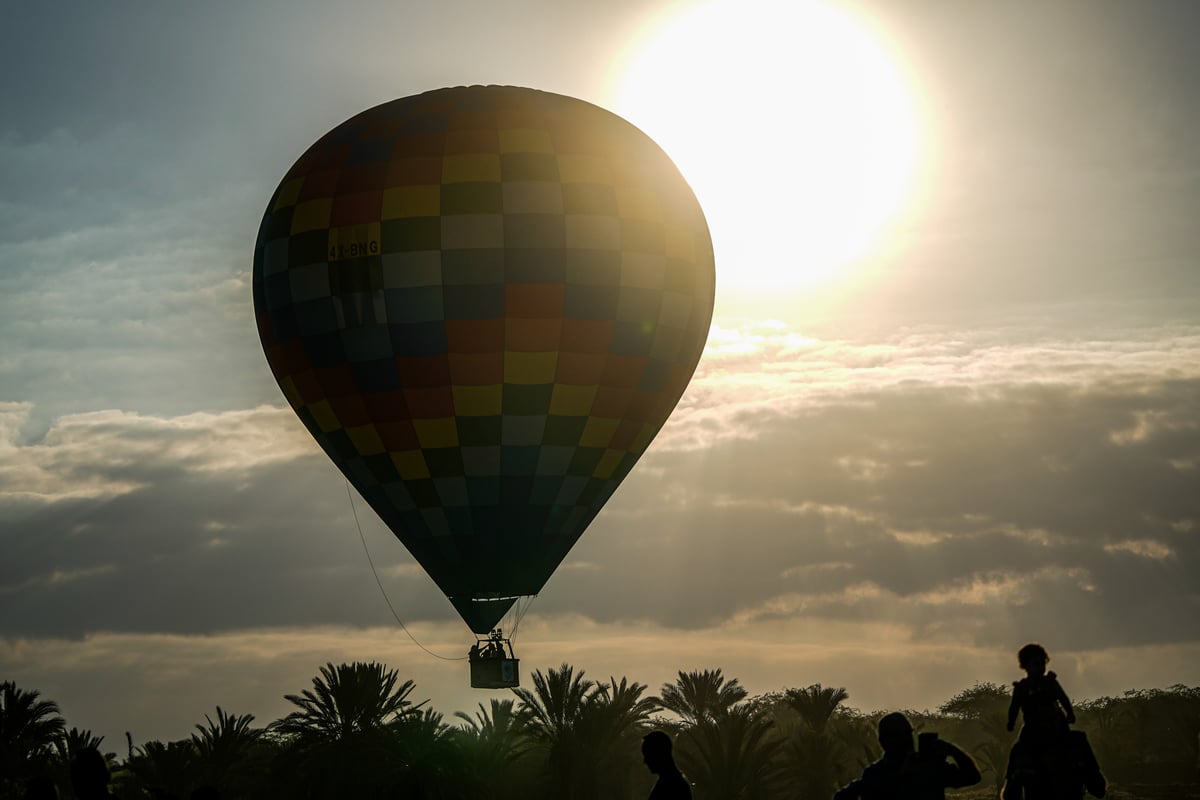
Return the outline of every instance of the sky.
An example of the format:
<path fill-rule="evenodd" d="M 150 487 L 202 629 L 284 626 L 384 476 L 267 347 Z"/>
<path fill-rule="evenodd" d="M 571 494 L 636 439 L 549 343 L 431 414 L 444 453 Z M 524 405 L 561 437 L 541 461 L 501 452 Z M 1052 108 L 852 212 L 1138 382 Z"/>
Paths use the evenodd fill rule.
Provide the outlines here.
<path fill-rule="evenodd" d="M 293 3 L 25 3 L 0 32 L 0 614 L 0 677 L 58 702 L 69 724 L 105 735 L 105 747 L 182 738 L 216 709 L 274 720 L 326 662 L 381 660 L 417 684 L 413 695 L 449 716 L 498 695 L 469 689 L 462 655 L 473 638 L 444 598 L 309 437 L 273 381 L 254 330 L 250 278 L 253 244 L 265 205 L 291 163 L 325 131 L 369 106 L 433 88 L 474 83 L 515 84 L 572 95 L 625 114 L 673 155 L 706 209 L 717 257 L 717 302 L 706 352 L 673 417 L 523 617 L 515 642 L 524 675 L 568 662 L 595 679 L 626 676 L 657 690 L 680 671 L 719 667 L 755 693 L 818 683 L 845 687 L 859 709 L 933 708 L 973 682 L 1016 680 L 1016 649 L 1040 640 L 1073 700 L 1200 681 L 1200 232 L 1200 53 L 1191 42 L 1200 7 L 1184 0 L 1151 3 L 831 2 L 463 2 L 436 4 Z M 396 625 L 388 601 L 422 647 Z"/>

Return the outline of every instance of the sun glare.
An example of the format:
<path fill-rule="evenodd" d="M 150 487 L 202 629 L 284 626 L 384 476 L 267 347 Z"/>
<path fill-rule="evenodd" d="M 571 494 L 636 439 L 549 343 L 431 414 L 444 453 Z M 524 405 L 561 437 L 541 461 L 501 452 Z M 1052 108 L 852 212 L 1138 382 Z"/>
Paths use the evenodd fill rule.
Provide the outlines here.
<path fill-rule="evenodd" d="M 854 271 L 848 268 L 881 246 L 884 231 L 909 196 L 919 155 L 918 116 L 898 69 L 882 43 L 849 11 L 818 0 L 710 0 L 681 7 L 655 20 L 616 75 L 613 90 L 616 111 L 653 137 L 679 166 L 704 207 L 714 239 L 719 279 L 723 285 L 745 288 L 804 287 L 827 284 Z"/>

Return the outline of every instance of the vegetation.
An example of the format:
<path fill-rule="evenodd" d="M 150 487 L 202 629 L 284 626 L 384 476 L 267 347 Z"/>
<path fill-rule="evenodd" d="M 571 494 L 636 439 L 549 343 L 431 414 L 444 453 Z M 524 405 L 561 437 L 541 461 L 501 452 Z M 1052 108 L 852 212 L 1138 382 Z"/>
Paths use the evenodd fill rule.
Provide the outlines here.
<path fill-rule="evenodd" d="M 231 714 L 219 707 L 186 739 L 128 747 L 125 760 L 107 752 L 117 797 L 186 800 L 199 786 L 217 787 L 222 798 L 413 798 L 447 800 L 474 798 L 645 798 L 654 781 L 641 762 L 639 743 L 645 732 L 658 727 L 673 734 L 677 761 L 694 785 L 695 800 L 825 800 L 879 755 L 874 726 L 883 712 L 864 714 L 847 706 L 846 689 L 817 684 L 754 696 L 718 669 L 684 672 L 654 695 L 626 677 L 595 681 L 570 664 L 535 672 L 509 699 L 492 698 L 472 713 L 456 712 L 451 721 L 412 698 L 416 687 L 380 663 L 322 666 L 310 689 L 284 696 L 296 709 L 279 720 L 256 728 L 253 716 Z M 1086 731 L 1111 782 L 1110 796 L 1119 800 L 1200 799 L 1200 689 L 1179 685 L 1077 703 L 1078 727 Z M 0 682 L 0 800 L 20 799 L 34 775 L 50 775 L 64 798 L 73 798 L 66 766 L 82 748 L 105 749 L 101 736 L 67 727 L 57 705 L 35 691 Z M 1014 734 L 1005 730 L 1008 688 L 983 682 L 954 694 L 934 712 L 908 712 L 917 730 L 935 730 L 973 755 L 984 774 L 984 784 L 956 796 L 995 799 Z"/>

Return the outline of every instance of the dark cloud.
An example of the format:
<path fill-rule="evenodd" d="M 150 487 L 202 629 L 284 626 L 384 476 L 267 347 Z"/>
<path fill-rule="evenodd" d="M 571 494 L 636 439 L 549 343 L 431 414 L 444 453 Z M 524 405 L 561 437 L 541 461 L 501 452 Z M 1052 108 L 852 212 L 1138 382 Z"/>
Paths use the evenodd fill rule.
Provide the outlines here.
<path fill-rule="evenodd" d="M 914 635 L 1004 646 L 1034 630 L 1072 649 L 1191 641 L 1200 604 L 1200 498 L 1194 490 L 1200 457 L 1200 378 L 966 387 L 905 384 L 849 392 L 838 402 L 731 408 L 721 423 L 685 415 L 669 428 L 579 543 L 535 605 L 539 613 L 579 613 L 603 622 L 642 620 L 669 627 L 701 628 L 733 620 L 800 616 L 850 623 L 885 622 L 904 626 Z M 98 630 L 193 633 L 288 625 L 381 623 L 388 615 L 366 564 L 340 476 L 314 452 L 286 410 L 262 411 L 254 418 L 193 417 L 176 424 L 129 415 L 88 417 L 14 452 L 40 471 L 39 482 L 0 505 L 7 558 L 0 570 L 3 635 L 79 635 Z M 364 506 L 358 508 L 394 605 L 411 620 L 451 620 L 449 606 Z M 243 438 L 264 425 L 280 451 L 273 456 Z M 711 439 L 702 451 L 686 446 L 705 435 Z"/>
<path fill-rule="evenodd" d="M 382 624 L 387 614 L 362 552 L 344 493 L 330 467 L 315 457 L 256 470 L 251 484 L 240 486 L 225 476 L 157 470 L 147 486 L 112 499 L 62 501 L 9 524 L 5 539 L 10 554 L 0 575 L 5 602 L 0 621 L 6 635 L 79 636 L 96 631 L 203 633 L 295 624 Z M 395 601 L 418 617 L 447 613 L 422 580 L 391 581 Z M 399 546 L 376 537 L 375 547 Z M 416 584 L 419 591 L 405 591 L 405 584 Z"/>
<path fill-rule="evenodd" d="M 701 452 L 657 452 L 634 474 L 572 556 L 596 565 L 620 564 L 617 577 L 607 568 L 573 573 L 560 601 L 608 592 L 593 612 L 602 618 L 645 617 L 667 624 L 707 626 L 740 613 L 793 613 L 835 618 L 904 622 L 917 634 L 934 630 L 993 645 L 1041 628 L 1074 647 L 1192 640 L 1196 631 L 1188 622 L 1200 609 L 1198 524 L 1200 499 L 1195 493 L 1200 382 L 1179 380 L 1128 386 L 1020 386 L 978 394 L 963 390 L 904 388 L 854 397 L 857 402 L 803 413 L 767 412 L 744 435 Z"/>
<path fill-rule="evenodd" d="M 92 631 L 209 632 L 289 624 L 380 624 L 389 618 L 364 556 L 343 482 L 287 409 L 264 409 L 248 412 L 160 419 L 118 414 L 94 414 L 60 422 L 38 443 L 8 449 L 7 489 L 0 505 L 6 559 L 0 567 L 0 631 L 5 635 L 81 636 Z M 419 617 L 451 613 L 424 577 L 410 570 L 390 580 L 396 602 Z M 373 548 L 396 553 L 401 546 L 365 512 Z"/>

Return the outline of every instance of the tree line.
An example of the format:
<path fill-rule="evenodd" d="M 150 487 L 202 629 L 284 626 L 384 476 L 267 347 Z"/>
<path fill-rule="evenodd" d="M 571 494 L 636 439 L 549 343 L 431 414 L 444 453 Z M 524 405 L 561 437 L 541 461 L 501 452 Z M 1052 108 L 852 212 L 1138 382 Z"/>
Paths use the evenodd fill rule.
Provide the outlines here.
<path fill-rule="evenodd" d="M 34 775 L 50 775 L 63 798 L 74 798 L 67 771 L 72 760 L 83 748 L 99 748 L 110 765 L 113 793 L 124 799 L 186 800 L 201 787 L 213 787 L 224 800 L 288 798 L 418 798 L 425 800 L 568 798 L 575 800 L 645 798 L 654 780 L 641 762 L 640 739 L 650 729 L 666 730 L 674 738 L 676 760 L 694 788 L 695 800 L 825 800 L 880 755 L 874 727 L 884 712 L 864 713 L 849 706 L 846 689 L 815 684 L 752 696 L 719 668 L 684 672 L 653 696 L 646 685 L 622 677 L 594 680 L 568 663 L 531 674 L 530 685 L 449 718 L 413 697 L 416 685 L 382 664 L 374 662 L 322 666 L 309 689 L 285 696 L 295 710 L 267 724 L 217 707 L 186 739 L 126 746 L 124 757 L 93 732 L 67 727 L 55 702 L 11 682 L 0 683 L 0 800 L 21 798 Z M 1116 798 L 1200 798 L 1200 687 L 1177 686 L 1139 691 L 1077 703 L 1078 728 L 1086 731 Z M 994 683 L 978 683 L 955 694 L 934 711 L 905 711 L 917 730 L 936 731 L 972 754 L 984 775 L 984 785 L 959 797 L 996 797 L 1014 735 L 1005 729 L 1010 689 Z"/>

